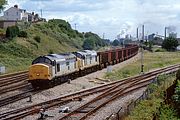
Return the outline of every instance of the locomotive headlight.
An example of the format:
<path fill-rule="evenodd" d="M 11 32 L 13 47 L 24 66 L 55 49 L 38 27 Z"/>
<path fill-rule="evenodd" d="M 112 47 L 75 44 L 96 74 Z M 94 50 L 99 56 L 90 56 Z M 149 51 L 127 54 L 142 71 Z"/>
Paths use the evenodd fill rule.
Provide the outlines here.
<path fill-rule="evenodd" d="M 41 74 L 36 74 L 38 76 Z"/>

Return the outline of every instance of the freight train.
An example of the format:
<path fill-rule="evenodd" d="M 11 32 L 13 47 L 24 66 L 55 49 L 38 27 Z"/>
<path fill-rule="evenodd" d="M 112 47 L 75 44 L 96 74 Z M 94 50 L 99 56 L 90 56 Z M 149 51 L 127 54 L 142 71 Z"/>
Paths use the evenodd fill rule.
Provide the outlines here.
<path fill-rule="evenodd" d="M 32 85 L 35 89 L 40 88 L 47 88 L 55 86 L 55 85 L 63 83 L 68 81 L 95 71 L 105 68 L 109 65 L 113 65 L 126 60 L 134 56 L 138 53 L 138 46 L 136 45 L 129 45 L 125 47 L 120 49 L 115 49 L 99 52 L 97 52 L 93 50 L 87 50 L 79 51 L 71 53 L 51 54 L 39 57 L 34 60 L 29 68 L 29 78 L 28 80 Z"/>

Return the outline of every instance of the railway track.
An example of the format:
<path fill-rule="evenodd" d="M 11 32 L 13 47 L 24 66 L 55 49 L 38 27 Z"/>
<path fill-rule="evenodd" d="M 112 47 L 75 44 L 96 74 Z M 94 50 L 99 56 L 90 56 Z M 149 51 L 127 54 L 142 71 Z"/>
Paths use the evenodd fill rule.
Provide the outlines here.
<path fill-rule="evenodd" d="M 0 87 L 2 87 L 13 84 L 19 82 L 26 81 L 28 77 L 27 71 L 22 72 L 16 73 L 5 75 L 0 76 Z"/>
<path fill-rule="evenodd" d="M 19 100 L 24 99 L 28 97 L 33 93 L 30 92 L 33 92 L 33 89 L 29 89 L 31 90 L 28 90 L 24 92 L 16 94 L 15 95 L 6 97 L 7 98 L 0 99 L 0 107 L 10 104 Z"/>
<path fill-rule="evenodd" d="M 83 120 L 92 114 L 96 112 L 96 111 L 104 106 L 115 99 L 116 99 L 135 90 L 145 87 L 151 82 L 149 81 L 155 78 L 155 76 L 152 77 L 143 81 L 139 82 L 140 79 L 135 80 L 135 81 L 130 84 L 123 86 L 123 88 L 118 86 L 113 87 L 113 88 L 108 90 L 104 92 L 87 103 L 72 111 L 64 116 L 60 118 L 59 119 L 59 120 L 72 119 L 76 118 L 74 119 Z M 146 84 L 141 84 L 144 83 Z M 132 88 L 133 87 L 135 88 Z"/>
<path fill-rule="evenodd" d="M 11 103 L 15 102 L 21 99 L 23 99 L 29 97 L 30 92 L 34 91 L 33 90 L 27 80 L 28 76 L 27 71 L 22 71 L 24 72 L 21 72 L 10 74 L 0 76 L 0 95 L 2 96 L 0 100 L 0 107 L 4 106 Z M 17 90 L 23 90 L 25 92 L 17 93 L 19 94 L 14 93 L 10 95 L 5 95 L 9 92 L 15 91 Z M 24 88 L 28 88 L 30 89 L 25 91 L 22 89 L 26 89 Z"/>
<path fill-rule="evenodd" d="M 100 95 L 92 100 L 91 103 L 84 105 L 86 107 L 92 103 L 96 104 L 100 102 L 95 103 L 96 100 L 98 100 L 103 104 L 98 104 L 100 105 L 96 108 L 89 111 L 93 111 L 80 117 L 81 118 L 83 119 L 90 115 L 103 106 L 103 105 L 108 103 L 117 98 L 116 97 L 116 96 L 121 97 L 121 96 L 138 89 L 146 86 L 151 82 L 153 78 L 162 73 L 174 70 L 174 71 L 178 69 L 179 65 L 174 65 L 160 70 L 156 70 L 145 74 L 144 75 L 136 76 L 132 78 L 128 78 L 121 81 L 118 81 L 92 88 L 84 90 L 71 94 L 67 95 L 51 100 L 34 105 L 17 109 L 15 110 L 0 114 L 0 119 L 5 120 L 13 120 L 20 119 L 29 115 L 30 115 L 38 113 L 41 108 L 47 109 L 55 106 L 79 100 L 86 96 L 88 96 L 95 93 L 101 93 Z M 77 112 L 79 111 L 83 111 L 84 107 L 81 106 L 81 107 L 75 110 L 61 118 L 59 119 L 65 119 Z M 101 102 L 103 101 L 102 98 L 107 98 L 105 102 Z M 112 99 L 107 99 L 110 98 Z"/>
<path fill-rule="evenodd" d="M 114 87 L 105 91 L 101 94 L 88 102 L 79 107 L 67 114 L 60 118 L 58 119 L 60 120 L 64 120 L 69 119 L 73 120 L 73 119 L 77 120 L 82 120 L 86 119 L 86 118 L 94 113 L 98 110 L 103 107 L 107 104 L 118 98 L 123 97 L 121 96 L 127 95 L 131 92 L 139 89 L 145 87 L 151 83 L 154 78 L 156 78 L 156 76 L 155 74 L 145 79 L 139 78 L 133 80 L 129 80 L 132 82 L 127 82 L 130 84 L 124 84 L 124 86 L 122 87 L 120 87 L 120 84 L 115 85 Z M 163 71 L 162 70 L 158 72 L 165 72 Z"/>
<path fill-rule="evenodd" d="M 0 76 L 0 95 L 4 94 L 5 93 L 13 91 L 24 88 L 30 85 L 28 84 L 27 80 L 28 76 L 27 71 L 23 71 L 25 72 L 21 72 L 10 74 Z"/>

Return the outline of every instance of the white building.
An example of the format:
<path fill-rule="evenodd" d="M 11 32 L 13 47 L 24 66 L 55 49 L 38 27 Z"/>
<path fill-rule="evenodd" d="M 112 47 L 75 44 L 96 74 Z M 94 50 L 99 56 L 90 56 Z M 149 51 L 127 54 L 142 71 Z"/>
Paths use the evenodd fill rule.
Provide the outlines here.
<path fill-rule="evenodd" d="M 4 17 L 3 15 L 4 20 L 8 20 L 23 21 L 28 21 L 28 15 L 26 11 L 27 10 L 21 9 L 20 8 L 19 10 L 18 5 L 13 5 L 15 6 L 8 9 L 9 10 L 4 11 Z"/>

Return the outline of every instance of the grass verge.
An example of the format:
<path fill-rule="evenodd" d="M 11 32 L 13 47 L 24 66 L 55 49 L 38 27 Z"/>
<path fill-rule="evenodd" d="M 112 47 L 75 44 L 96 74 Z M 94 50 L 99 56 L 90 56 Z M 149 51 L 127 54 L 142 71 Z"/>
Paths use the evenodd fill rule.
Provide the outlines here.
<path fill-rule="evenodd" d="M 160 68 L 171 65 L 180 63 L 180 52 L 155 52 L 151 53 L 146 51 L 145 53 L 144 51 L 144 72 L 147 72 L 153 69 Z M 105 76 L 106 79 L 117 80 L 131 76 L 135 75 L 140 74 L 140 72 L 141 60 L 139 60 L 131 64 L 129 64 L 125 67 L 122 69 L 114 71 L 110 73 L 107 73 Z"/>

